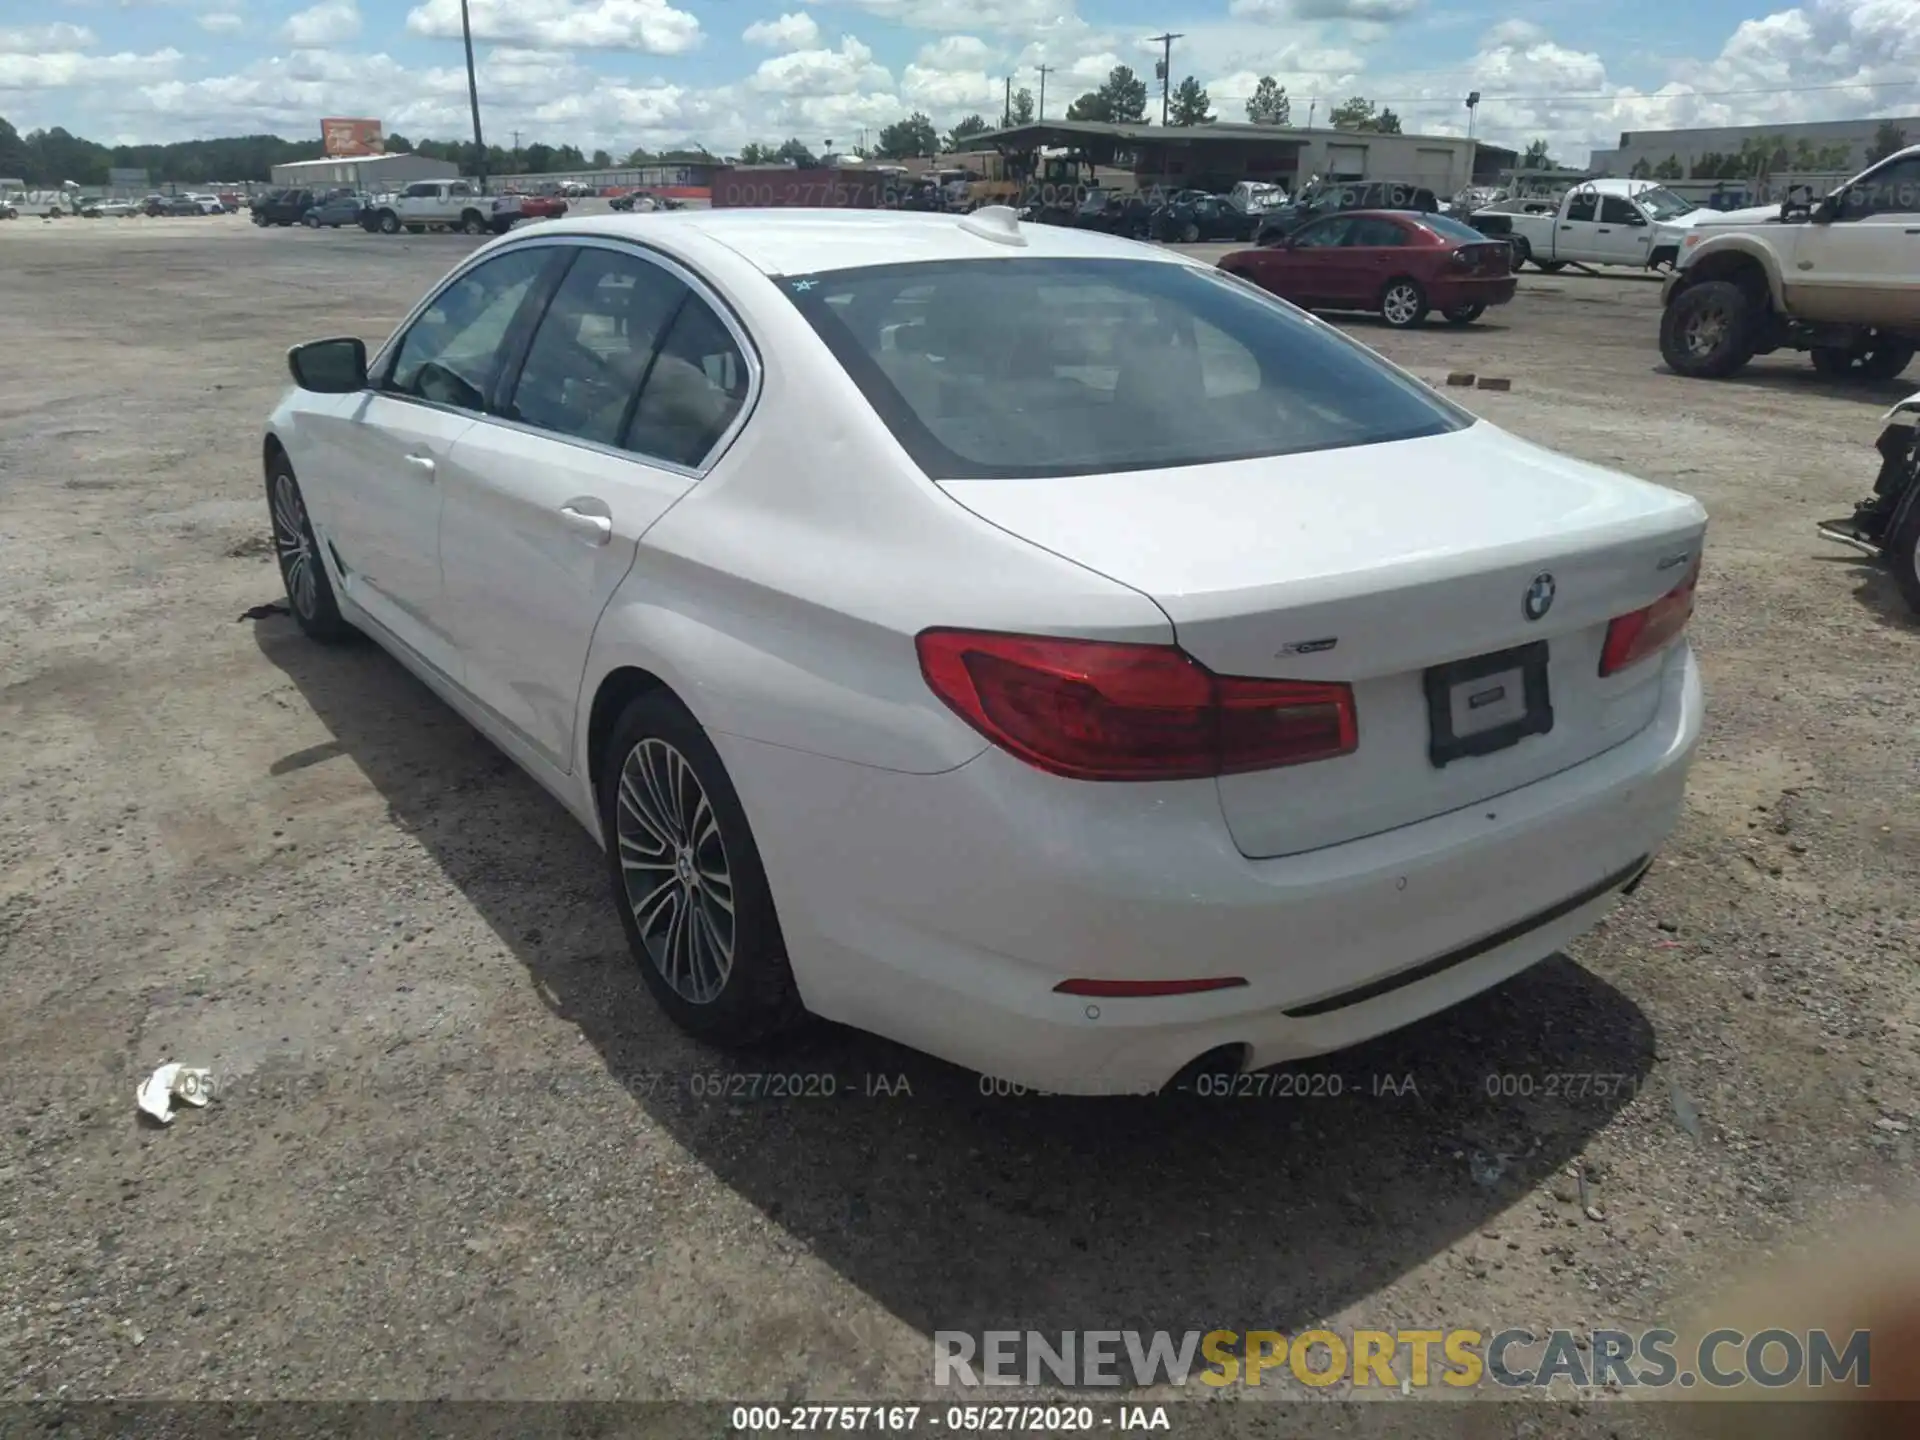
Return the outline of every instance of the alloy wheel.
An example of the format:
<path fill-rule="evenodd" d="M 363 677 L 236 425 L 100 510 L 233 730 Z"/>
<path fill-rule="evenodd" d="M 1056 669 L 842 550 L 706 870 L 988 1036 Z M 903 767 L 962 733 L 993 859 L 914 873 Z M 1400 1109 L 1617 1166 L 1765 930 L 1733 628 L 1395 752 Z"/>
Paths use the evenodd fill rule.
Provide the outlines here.
<path fill-rule="evenodd" d="M 1389 288 L 1383 300 L 1383 312 L 1389 323 L 1398 326 L 1409 325 L 1419 310 L 1419 296 L 1410 284 L 1400 283 Z"/>
<path fill-rule="evenodd" d="M 282 473 L 273 478 L 272 518 L 276 550 L 290 602 L 302 618 L 313 619 L 316 613 L 317 589 L 315 566 L 319 563 L 310 538 L 311 531 L 297 485 L 291 475 Z"/>
<path fill-rule="evenodd" d="M 1683 332 L 1683 336 L 1688 352 L 1695 357 L 1704 358 L 1714 353 L 1725 340 L 1728 327 L 1728 318 L 1723 310 L 1715 307 L 1699 310 L 1687 318 Z"/>
<path fill-rule="evenodd" d="M 621 766 L 616 803 L 616 841 L 626 898 L 650 960 L 673 992 L 696 1006 L 711 1003 L 723 991 L 733 966 L 735 937 L 734 883 L 719 822 L 705 790 L 684 754 L 665 740 L 650 736 L 632 747 Z"/>

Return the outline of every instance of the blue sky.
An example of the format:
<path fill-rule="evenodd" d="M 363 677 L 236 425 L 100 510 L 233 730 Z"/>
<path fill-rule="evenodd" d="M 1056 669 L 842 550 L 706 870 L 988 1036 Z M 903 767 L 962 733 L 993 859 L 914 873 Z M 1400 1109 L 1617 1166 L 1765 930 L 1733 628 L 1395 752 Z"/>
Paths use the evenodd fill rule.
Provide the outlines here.
<path fill-rule="evenodd" d="M 1443 0 L 819 0 L 472 0 L 489 139 L 521 137 L 616 151 L 694 141 L 722 151 L 750 139 L 850 142 L 917 108 L 944 127 L 970 111 L 996 116 L 1006 76 L 1037 93 L 1045 63 L 1049 115 L 1119 62 L 1150 78 L 1157 32 L 1175 30 L 1174 72 L 1206 83 L 1219 117 L 1239 120 L 1257 77 L 1272 73 L 1293 96 L 1295 124 L 1354 92 L 1391 104 L 1410 131 L 1461 132 L 1466 92 L 1483 92 L 1475 133 L 1517 144 L 1542 136 L 1572 162 L 1629 128 L 1920 113 L 1920 0 L 1832 0 L 1776 10 L 1760 0 L 1698 0 L 1686 7 L 1631 0 L 1603 7 L 1571 0 L 1450 4 Z M 23 130 L 57 124 L 109 143 L 259 131 L 316 136 L 323 115 L 368 115 L 413 138 L 459 135 L 466 125 L 457 0 L 0 0 L 0 112 Z"/>

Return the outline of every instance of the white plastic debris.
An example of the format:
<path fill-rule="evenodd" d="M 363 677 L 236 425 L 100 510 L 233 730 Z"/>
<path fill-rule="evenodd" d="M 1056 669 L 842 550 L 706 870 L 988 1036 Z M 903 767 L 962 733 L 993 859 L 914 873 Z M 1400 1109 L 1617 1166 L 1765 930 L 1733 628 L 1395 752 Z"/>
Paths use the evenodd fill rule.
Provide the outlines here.
<path fill-rule="evenodd" d="M 196 1107 L 204 1107 L 211 1098 L 211 1076 L 209 1070 L 191 1068 L 172 1062 L 159 1066 L 139 1087 L 136 1097 L 139 1108 L 163 1124 L 171 1123 L 173 1116 L 172 1101 L 177 1100 Z"/>

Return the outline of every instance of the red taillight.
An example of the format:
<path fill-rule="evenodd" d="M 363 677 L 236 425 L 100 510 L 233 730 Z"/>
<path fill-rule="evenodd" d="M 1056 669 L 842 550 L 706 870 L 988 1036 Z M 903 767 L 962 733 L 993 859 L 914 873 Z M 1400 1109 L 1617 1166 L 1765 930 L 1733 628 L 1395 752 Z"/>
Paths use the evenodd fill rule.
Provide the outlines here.
<path fill-rule="evenodd" d="M 1601 677 L 1612 675 L 1661 651 L 1684 632 L 1693 612 L 1695 593 L 1700 573 L 1700 557 L 1696 555 L 1685 577 L 1679 585 L 1649 606 L 1614 619 L 1609 624 L 1599 668 Z"/>
<path fill-rule="evenodd" d="M 1149 998 L 1208 992 L 1246 986 L 1248 982 L 1242 977 L 1221 977 L 1204 979 L 1149 981 L 1075 979 L 1062 982 L 1055 987 L 1055 993 L 1102 998 Z"/>
<path fill-rule="evenodd" d="M 1357 717 L 1350 685 L 1216 676 L 1176 646 L 1116 643 L 937 629 L 921 633 L 916 642 L 923 673 L 933 692 L 991 741 L 1038 768 L 1071 778 L 1095 780 L 1170 780 L 1259 770 L 1341 756 L 1357 749 Z"/>

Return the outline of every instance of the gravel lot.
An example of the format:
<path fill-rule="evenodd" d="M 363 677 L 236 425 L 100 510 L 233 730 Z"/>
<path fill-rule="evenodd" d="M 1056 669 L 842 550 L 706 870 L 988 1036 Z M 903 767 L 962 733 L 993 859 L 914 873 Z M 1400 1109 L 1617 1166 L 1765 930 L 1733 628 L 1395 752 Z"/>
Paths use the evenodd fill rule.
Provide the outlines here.
<path fill-rule="evenodd" d="M 0 951 L 10 991 L 0 1021 L 9 1113 L 0 1150 L 0 1307 L 6 1396 L 864 1398 L 927 1395 L 933 1330 L 1652 1323 L 1733 1267 L 1908 1193 L 1919 1114 L 1920 632 L 1885 579 L 1811 533 L 1871 487 L 1878 411 L 1907 388 L 1833 385 L 1787 355 L 1719 385 L 1666 375 L 1655 347 L 1657 285 L 1530 274 L 1515 302 L 1471 330 L 1348 328 L 1419 373 L 1511 377 L 1512 392 L 1452 392 L 1519 435 L 1698 494 L 1714 517 L 1696 634 L 1711 708 L 1684 826 L 1642 890 L 1574 951 L 1415 1029 L 1292 1072 L 1319 1098 L 1063 1102 L 982 1095 L 978 1079 L 858 1034 L 823 1027 L 754 1062 L 723 1062 L 666 1027 L 629 962 L 593 845 L 537 788 L 376 648 L 314 648 L 283 615 L 245 618 L 281 594 L 268 546 L 257 439 L 296 340 L 338 333 L 377 338 L 472 241 L 257 229 L 235 217 L 0 225 Z M 166 1058 L 214 1067 L 218 1098 L 163 1131 L 135 1121 L 135 1082 Z M 760 1099 L 719 1083 L 744 1071 L 831 1076 L 832 1098 Z"/>

